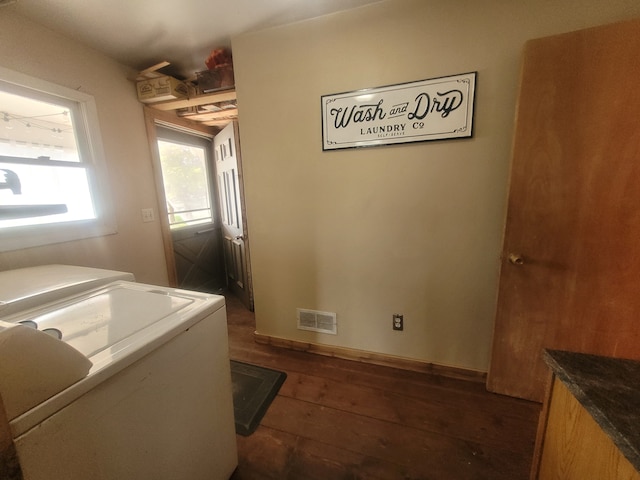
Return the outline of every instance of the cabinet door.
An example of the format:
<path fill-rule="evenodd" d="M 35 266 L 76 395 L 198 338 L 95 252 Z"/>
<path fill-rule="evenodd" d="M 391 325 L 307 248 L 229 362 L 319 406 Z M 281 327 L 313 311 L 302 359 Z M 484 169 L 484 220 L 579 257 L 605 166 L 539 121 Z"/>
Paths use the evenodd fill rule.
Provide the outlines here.
<path fill-rule="evenodd" d="M 611 479 L 640 480 L 640 474 L 622 454 L 605 432 L 600 428 L 592 417 L 562 383 L 556 379 L 553 386 L 547 424 L 538 474 L 531 477 L 543 480 L 574 480 L 597 479 L 602 480 Z"/>
<path fill-rule="evenodd" d="M 525 47 L 514 142 L 511 179 L 492 357 L 487 386 L 491 391 L 542 402 L 547 369 L 542 360 L 542 348 L 561 349 L 640 359 L 640 134 L 640 34 L 640 19 L 531 41 Z"/>

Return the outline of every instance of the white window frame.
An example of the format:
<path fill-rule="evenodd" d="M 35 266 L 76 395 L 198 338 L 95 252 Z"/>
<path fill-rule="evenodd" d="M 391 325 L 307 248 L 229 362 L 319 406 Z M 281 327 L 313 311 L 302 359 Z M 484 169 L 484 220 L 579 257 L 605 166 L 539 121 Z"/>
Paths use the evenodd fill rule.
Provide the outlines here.
<path fill-rule="evenodd" d="M 73 118 L 81 164 L 86 165 L 93 205 L 96 215 L 96 219 L 6 228 L 0 230 L 0 252 L 46 245 L 112 234 L 118 232 L 108 187 L 109 183 L 95 100 L 91 95 L 4 68 L 0 66 L 0 89 L 6 89 L 15 86 L 27 91 L 31 90 L 35 95 L 44 94 L 55 99 L 56 97 L 65 102 L 74 102 L 77 106 L 78 118 Z"/>

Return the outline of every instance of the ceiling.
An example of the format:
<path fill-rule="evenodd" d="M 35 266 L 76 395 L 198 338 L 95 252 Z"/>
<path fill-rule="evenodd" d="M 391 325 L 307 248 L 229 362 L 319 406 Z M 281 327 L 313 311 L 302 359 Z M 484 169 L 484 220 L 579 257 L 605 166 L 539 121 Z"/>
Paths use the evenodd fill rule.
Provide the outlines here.
<path fill-rule="evenodd" d="M 171 63 L 162 72 L 182 78 L 190 78 L 198 71 L 207 69 L 204 61 L 213 48 L 231 46 L 231 37 L 238 34 L 299 21 L 378 2 L 382 0 L 103 0 L 0 0 L 1 9 L 12 10 L 40 24 L 99 50 L 114 59 L 137 70 L 142 70 L 165 60 Z"/>

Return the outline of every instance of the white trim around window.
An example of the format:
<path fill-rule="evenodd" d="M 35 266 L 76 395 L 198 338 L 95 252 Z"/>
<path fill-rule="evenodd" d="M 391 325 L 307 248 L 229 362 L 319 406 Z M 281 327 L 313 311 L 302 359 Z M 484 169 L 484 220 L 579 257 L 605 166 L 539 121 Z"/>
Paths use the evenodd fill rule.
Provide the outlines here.
<path fill-rule="evenodd" d="M 116 233 L 117 229 L 109 192 L 109 183 L 95 101 L 91 95 L 58 85 L 1 67 L 0 68 L 0 90 L 22 96 L 66 106 L 73 117 L 73 127 L 79 160 L 73 163 L 57 160 L 46 155 L 34 158 L 22 158 L 14 156 L 16 165 L 43 164 L 41 165 L 64 168 L 72 166 L 86 174 L 86 183 L 88 190 L 93 214 L 88 218 L 77 220 L 62 218 L 58 221 L 45 223 L 34 220 L 33 224 L 17 226 L 5 226 L 0 229 L 0 251 L 7 251 L 70 241 Z M 7 185 L 0 192 L 5 194 L 4 201 L 0 203 L 6 206 L 9 198 L 12 203 L 20 203 L 19 193 L 14 197 L 7 197 Z M 0 169 L 8 169 L 11 164 L 10 156 L 3 156 L 0 151 Z M 0 104 L 0 120 L 20 120 L 19 116 L 5 113 Z M 9 142 L 10 132 L 2 132 L 0 139 Z"/>

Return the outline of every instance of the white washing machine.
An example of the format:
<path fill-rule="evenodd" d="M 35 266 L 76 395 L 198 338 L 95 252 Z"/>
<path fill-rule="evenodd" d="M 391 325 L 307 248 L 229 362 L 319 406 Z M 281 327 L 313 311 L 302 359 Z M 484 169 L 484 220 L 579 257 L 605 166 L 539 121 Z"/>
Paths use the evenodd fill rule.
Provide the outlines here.
<path fill-rule="evenodd" d="M 122 480 L 229 479 L 237 465 L 237 455 L 224 297 L 122 281 L 116 282 L 4 317 L 0 328 L 0 389 L 24 480 Z"/>
<path fill-rule="evenodd" d="M 135 281 L 133 273 L 79 266 L 52 264 L 4 271 L 0 271 L 0 319 L 6 315 L 38 306 L 48 302 L 97 287 L 118 280 Z"/>

